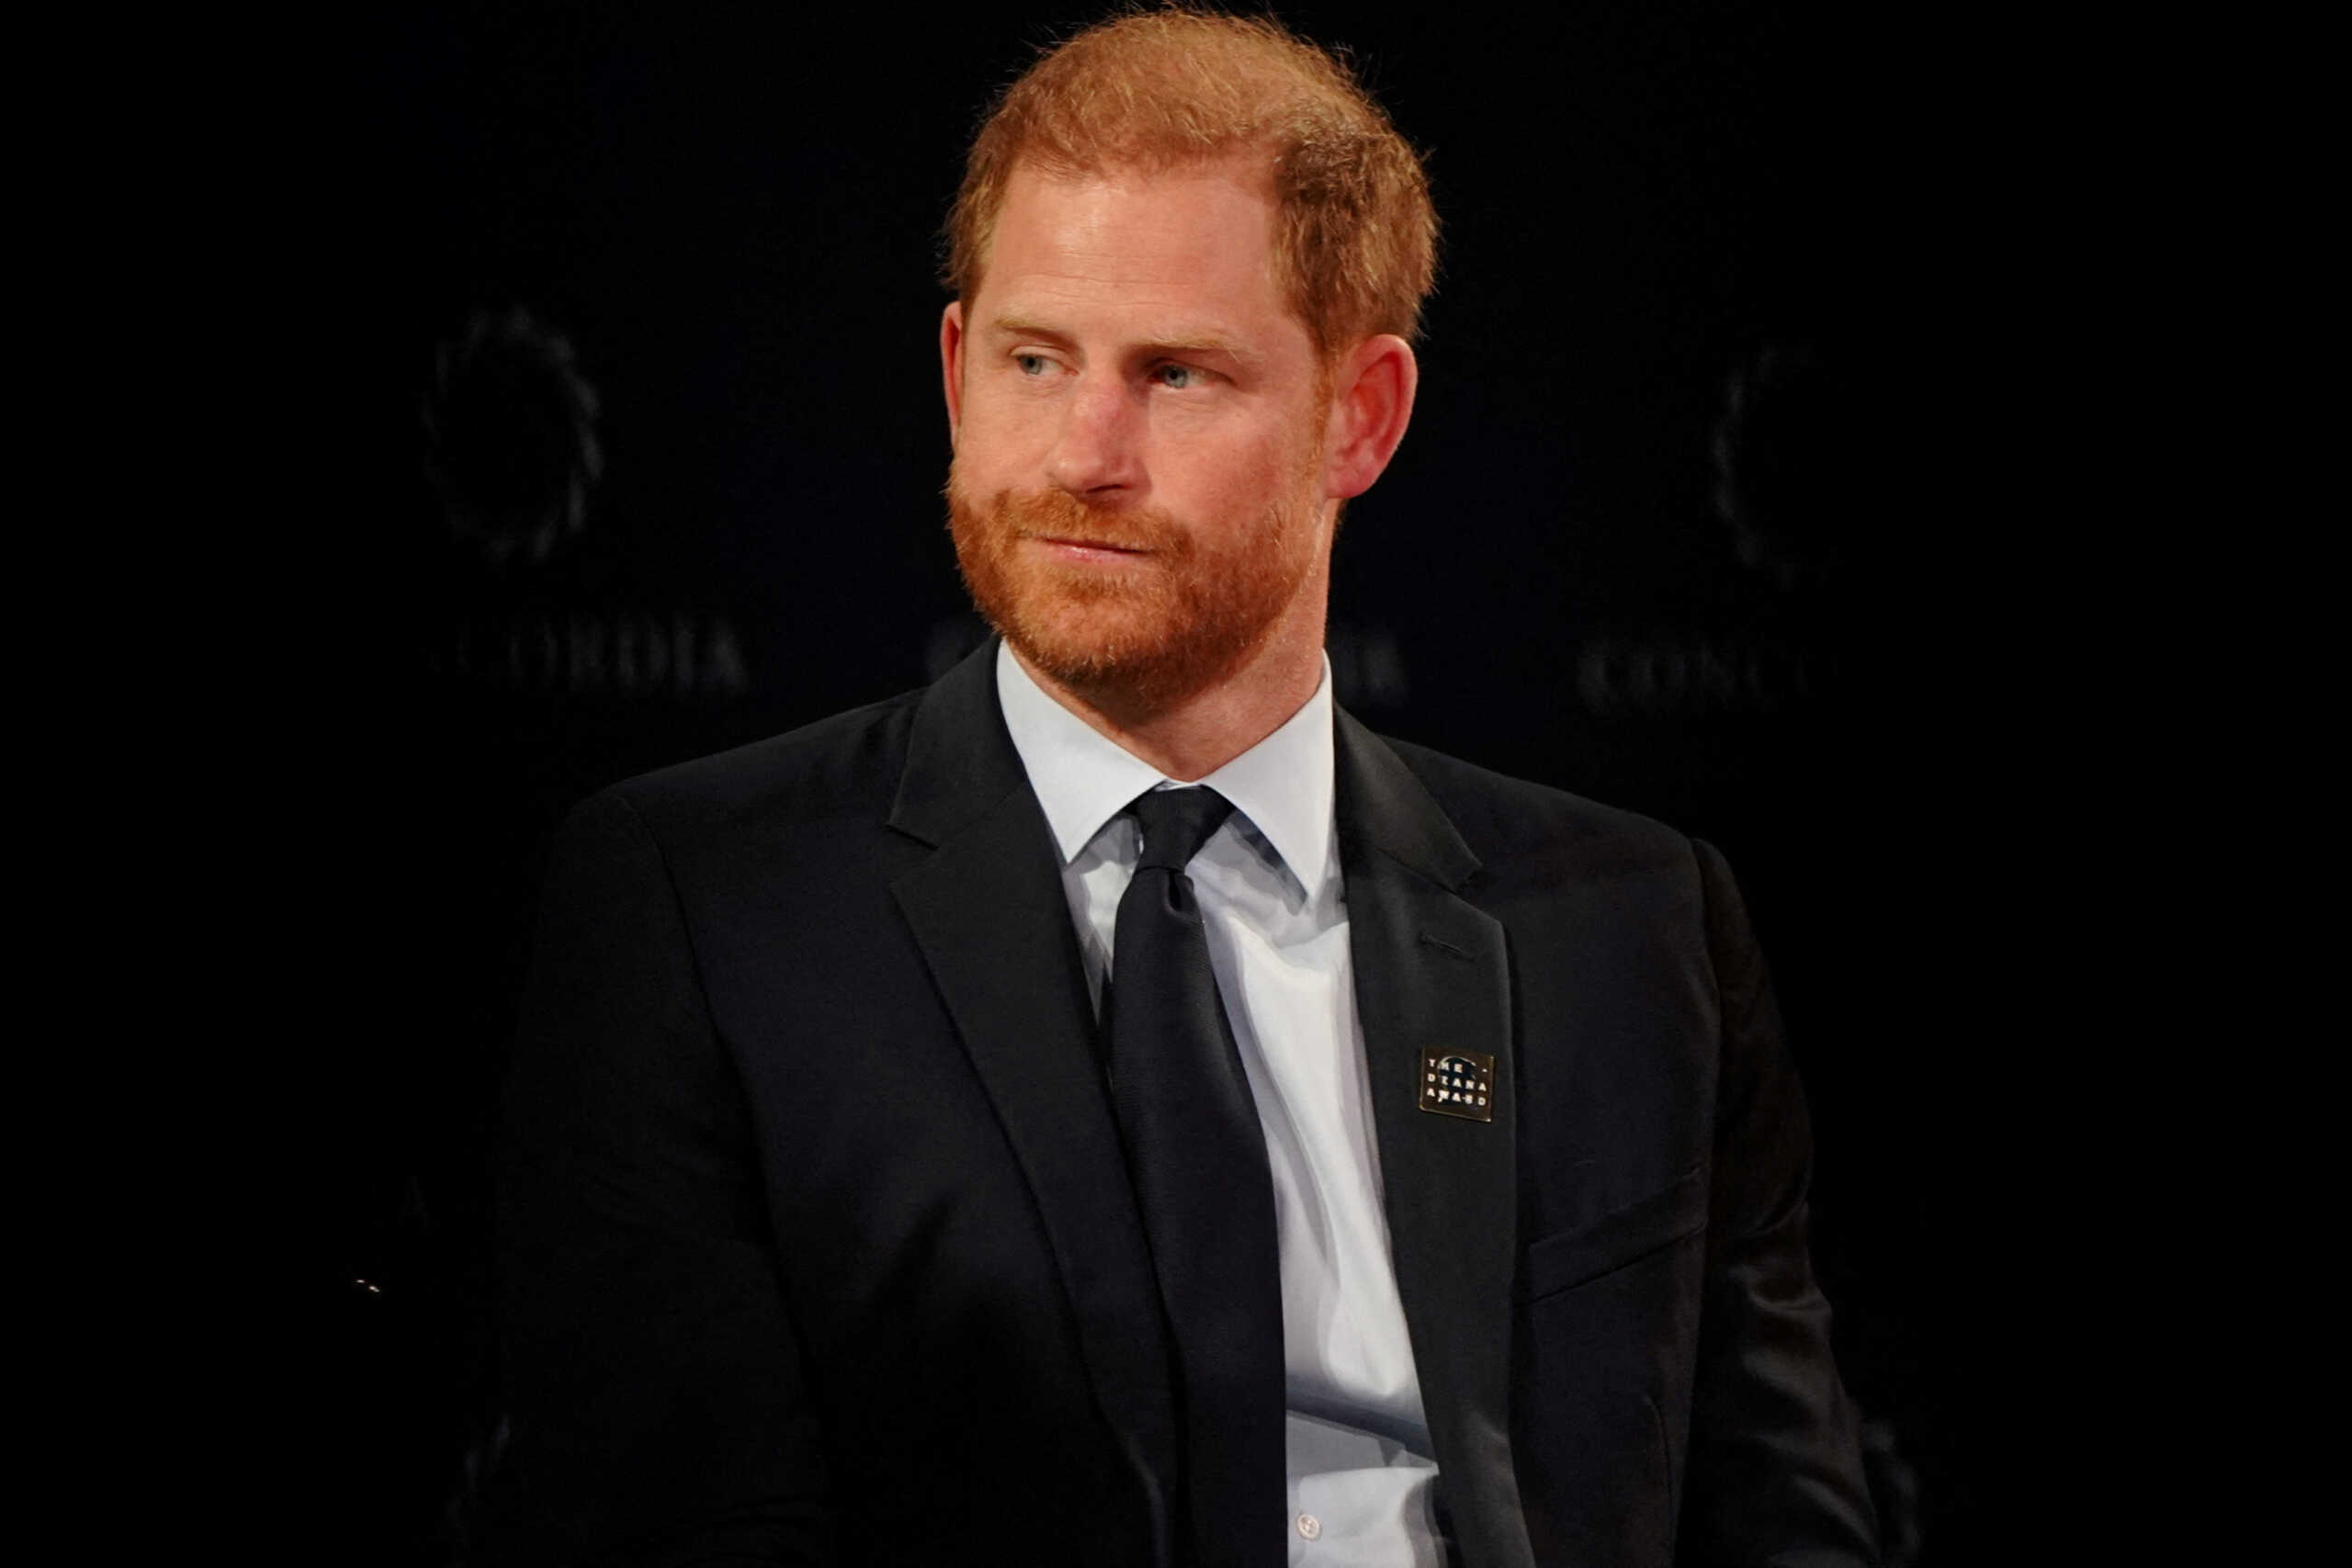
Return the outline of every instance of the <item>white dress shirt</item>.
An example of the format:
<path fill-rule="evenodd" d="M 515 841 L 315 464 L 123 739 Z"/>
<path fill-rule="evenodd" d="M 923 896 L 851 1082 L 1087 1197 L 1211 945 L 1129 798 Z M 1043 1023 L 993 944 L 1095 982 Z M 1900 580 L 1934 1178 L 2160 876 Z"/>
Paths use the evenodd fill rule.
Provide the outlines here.
<path fill-rule="evenodd" d="M 1265 1135 L 1275 1202 L 1284 1330 L 1290 1564 L 1356 1568 L 1438 1568 L 1444 1562 L 1432 1516 L 1433 1459 L 1385 1224 L 1363 1040 L 1357 1016 L 1334 812 L 1334 746 L 1329 662 L 1315 695 L 1274 734 L 1199 782 L 1218 791 L 1235 808 L 1190 864 L 1215 974 Z M 1004 719 L 1060 851 L 1064 883 L 1096 1007 L 1112 964 L 1116 911 L 1140 851 L 1138 829 L 1122 811 L 1138 794 L 1174 784 L 1059 705 L 1000 644 L 995 672 Z"/>

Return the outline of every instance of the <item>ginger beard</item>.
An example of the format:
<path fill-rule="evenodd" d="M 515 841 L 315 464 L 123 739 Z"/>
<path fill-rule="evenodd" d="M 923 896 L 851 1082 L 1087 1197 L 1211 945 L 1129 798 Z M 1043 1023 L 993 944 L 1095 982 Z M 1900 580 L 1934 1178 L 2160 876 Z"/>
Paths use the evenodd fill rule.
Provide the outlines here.
<path fill-rule="evenodd" d="M 1317 561 L 1316 514 L 1306 479 L 1320 469 L 1319 450 L 1303 467 L 1289 494 L 1274 499 L 1254 525 L 1226 544 L 1209 545 L 1162 513 L 1132 507 L 1097 508 L 1063 491 L 973 497 L 953 464 L 947 491 L 951 528 L 961 574 L 980 614 L 1036 669 L 1091 701 L 1144 713 L 1163 711 L 1230 678 L 1261 649 L 1276 624 L 1306 588 Z M 1074 538 L 1150 552 L 1141 559 L 1109 570 L 1054 560 L 1022 542 L 1033 538 Z"/>

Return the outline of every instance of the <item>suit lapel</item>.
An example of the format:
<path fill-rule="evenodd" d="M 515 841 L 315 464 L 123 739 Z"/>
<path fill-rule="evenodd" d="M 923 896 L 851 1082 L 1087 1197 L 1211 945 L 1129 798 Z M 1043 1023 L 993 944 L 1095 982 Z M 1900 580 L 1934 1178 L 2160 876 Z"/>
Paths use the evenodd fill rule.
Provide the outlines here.
<path fill-rule="evenodd" d="M 1533 1560 L 1521 1514 L 1510 1439 L 1510 1301 L 1516 1239 L 1515 1089 L 1508 959 L 1502 925 L 1456 894 L 1480 864 L 1435 802 L 1394 752 L 1343 712 L 1336 715 L 1339 820 L 1355 987 L 1365 1047 L 1395 1267 L 1452 1527 L 1468 1568 L 1532 1568 Z M 1417 1102 L 1424 1049 L 1471 1050 L 1494 1056 L 1494 1120 L 1485 1123 L 1421 1111 Z"/>
<path fill-rule="evenodd" d="M 1167 1354 L 1150 1265 L 1095 1056 L 1093 1019 L 1050 832 L 1002 722 L 994 689 L 992 641 L 931 688 L 916 715 L 891 826 L 934 847 L 934 852 L 892 887 L 1025 1175 L 1061 1271 L 1101 1408 L 1136 1472 L 1152 1511 L 1156 1558 L 1169 1561 L 1174 1440 Z"/>

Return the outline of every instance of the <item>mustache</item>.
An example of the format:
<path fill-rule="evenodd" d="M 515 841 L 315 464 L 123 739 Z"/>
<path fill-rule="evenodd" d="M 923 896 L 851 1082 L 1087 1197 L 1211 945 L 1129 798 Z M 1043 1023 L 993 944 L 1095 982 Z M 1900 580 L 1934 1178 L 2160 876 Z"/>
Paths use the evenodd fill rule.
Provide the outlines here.
<path fill-rule="evenodd" d="M 967 523 L 980 525 L 1002 542 L 1019 538 L 1050 538 L 1174 556 L 1188 555 L 1193 546 L 1190 536 L 1166 513 L 1150 508 L 1096 506 L 1062 490 L 1023 492 L 1003 491 L 981 502 L 951 479 L 948 497 L 952 507 Z"/>

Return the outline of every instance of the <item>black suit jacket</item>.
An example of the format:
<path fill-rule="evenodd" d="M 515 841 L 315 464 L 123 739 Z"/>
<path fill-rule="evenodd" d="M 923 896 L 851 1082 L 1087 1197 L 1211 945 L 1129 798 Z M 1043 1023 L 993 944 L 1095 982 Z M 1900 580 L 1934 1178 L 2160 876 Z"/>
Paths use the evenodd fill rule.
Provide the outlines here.
<path fill-rule="evenodd" d="M 576 811 L 558 845 L 512 1093 L 502 1178 L 500 1300 L 512 1426 L 481 1555 L 503 1562 L 1170 1564 L 1175 1447 L 1165 1331 L 1097 1060 L 1092 1020 L 1052 840 L 996 704 L 989 645 L 928 690 L 606 790 Z M 1392 1249 L 1454 1543 L 1468 1568 L 1706 1562 L 1859 1563 L 1871 1556 L 1871 1511 L 1804 1245 L 1809 1134 L 1764 973 L 1730 878 L 1714 852 L 1649 821 L 1377 738 L 1340 715 L 1336 811 Z M 1496 1117 L 1486 1124 L 1417 1109 L 1422 1049 L 1463 1047 L 1496 1056 Z"/>

